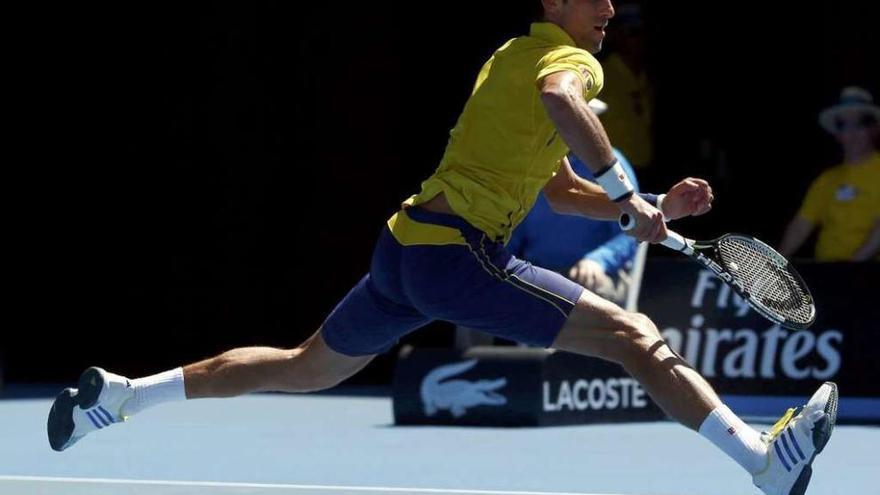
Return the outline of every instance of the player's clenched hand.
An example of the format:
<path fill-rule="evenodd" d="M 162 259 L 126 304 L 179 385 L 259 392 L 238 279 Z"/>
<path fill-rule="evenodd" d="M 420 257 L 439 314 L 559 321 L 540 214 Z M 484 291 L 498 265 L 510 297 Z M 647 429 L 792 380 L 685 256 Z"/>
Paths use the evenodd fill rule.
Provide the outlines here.
<path fill-rule="evenodd" d="M 634 194 L 626 200 L 622 201 L 618 204 L 622 211 L 630 215 L 635 222 L 635 228 L 627 231 L 626 233 L 640 241 L 655 243 L 665 240 L 667 236 L 667 232 L 662 213 L 639 196 Z"/>
<path fill-rule="evenodd" d="M 674 185 L 668 192 L 662 203 L 663 212 L 668 219 L 672 220 L 688 216 L 694 216 L 701 215 L 707 212 L 711 209 L 714 196 L 711 186 L 705 180 L 689 177 Z"/>

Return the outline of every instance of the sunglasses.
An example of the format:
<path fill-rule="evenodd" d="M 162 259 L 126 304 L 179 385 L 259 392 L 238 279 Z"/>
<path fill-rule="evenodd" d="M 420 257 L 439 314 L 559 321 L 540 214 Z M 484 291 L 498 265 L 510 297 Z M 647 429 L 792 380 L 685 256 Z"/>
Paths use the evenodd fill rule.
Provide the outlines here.
<path fill-rule="evenodd" d="M 835 127 L 838 132 L 841 132 L 849 130 L 857 130 L 869 128 L 878 124 L 877 119 L 872 115 L 868 115 L 866 114 L 855 120 L 846 120 L 841 118 L 835 119 Z"/>

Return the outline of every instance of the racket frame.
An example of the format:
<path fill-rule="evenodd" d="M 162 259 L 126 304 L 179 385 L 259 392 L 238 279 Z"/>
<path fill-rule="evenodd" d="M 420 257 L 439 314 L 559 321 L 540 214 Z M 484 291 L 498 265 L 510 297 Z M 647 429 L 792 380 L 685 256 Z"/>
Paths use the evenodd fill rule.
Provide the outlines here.
<path fill-rule="evenodd" d="M 789 261 L 767 244 L 754 237 L 742 234 L 730 233 L 709 241 L 696 241 L 686 238 L 671 230 L 667 229 L 668 237 L 660 243 L 668 248 L 682 253 L 712 272 L 729 286 L 753 308 L 757 313 L 784 328 L 792 330 L 802 330 L 808 328 L 816 321 L 816 309 L 809 289 L 798 272 L 791 265 Z M 740 238 L 764 247 L 767 254 L 782 265 L 794 278 L 810 299 L 811 313 L 808 322 L 796 322 L 789 319 L 768 308 L 750 294 L 739 280 L 726 268 L 722 264 L 715 254 L 709 256 L 705 253 L 718 253 L 720 241 L 731 238 Z M 625 231 L 630 230 L 635 226 L 629 214 L 622 214 L 619 221 L 621 228 Z"/>

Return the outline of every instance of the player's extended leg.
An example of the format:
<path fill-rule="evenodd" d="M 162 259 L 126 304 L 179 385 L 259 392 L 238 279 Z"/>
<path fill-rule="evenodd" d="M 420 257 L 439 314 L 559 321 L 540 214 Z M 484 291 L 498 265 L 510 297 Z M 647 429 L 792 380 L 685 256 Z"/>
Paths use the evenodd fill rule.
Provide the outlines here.
<path fill-rule="evenodd" d="M 386 227 L 381 232 L 372 259 L 370 273 L 364 276 L 336 306 L 317 333 L 299 347 L 287 350 L 261 347 L 239 348 L 203 361 L 148 377 L 132 380 L 93 367 L 81 374 L 78 389 L 68 388 L 58 395 L 49 414 L 47 429 L 51 447 L 59 451 L 66 449 L 88 433 L 123 420 L 147 407 L 169 401 L 213 397 L 229 397 L 257 391 L 305 392 L 330 388 L 359 371 L 377 355 L 391 349 L 401 336 L 432 320 L 411 304 L 401 282 L 403 247 Z"/>
<path fill-rule="evenodd" d="M 645 389 L 667 414 L 691 429 L 698 430 L 706 416 L 722 403 L 710 385 L 666 344 L 653 322 L 643 314 L 629 312 L 589 291 L 584 291 L 571 314 L 553 344 L 554 348 L 584 355 L 594 356 L 621 364 Z"/>
<path fill-rule="evenodd" d="M 71 446 L 88 433 L 122 421 L 146 408 L 168 401 L 215 397 L 229 397 L 260 391 L 305 392 L 331 388 L 360 370 L 370 362 L 375 355 L 349 356 L 338 353 L 328 348 L 320 330 L 300 346 L 288 350 L 262 347 L 237 348 L 203 361 L 155 375 L 133 380 L 96 368 L 89 368 L 80 377 L 78 389 L 68 388 L 58 395 L 49 414 L 47 428 L 50 444 L 54 450 L 61 451 Z"/>
<path fill-rule="evenodd" d="M 753 475 L 753 482 L 769 495 L 802 495 L 806 490 L 812 472 L 811 463 L 828 442 L 836 418 L 837 402 L 836 385 L 829 383 L 824 384 L 800 411 L 791 408 L 770 431 L 762 434 L 749 427 L 725 406 L 708 383 L 666 344 L 653 322 L 645 315 L 629 312 L 585 290 L 553 344 L 558 349 L 601 358 L 619 363 L 637 380 L 668 415 L 707 438 Z"/>
<path fill-rule="evenodd" d="M 298 348 L 285 350 L 261 347 L 250 347 L 234 349 L 212 358 L 183 367 L 183 373 L 187 399 L 236 396 L 252 392 L 269 391 L 292 392 L 308 392 L 331 388 L 361 370 L 373 359 L 374 355 L 360 356 L 349 356 L 338 353 L 327 347 L 320 330 Z"/>

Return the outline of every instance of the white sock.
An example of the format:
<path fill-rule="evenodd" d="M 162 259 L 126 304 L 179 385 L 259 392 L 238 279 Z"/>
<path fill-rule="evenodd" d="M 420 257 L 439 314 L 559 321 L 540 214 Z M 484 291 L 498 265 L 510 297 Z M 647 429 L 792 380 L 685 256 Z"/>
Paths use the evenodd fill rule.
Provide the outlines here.
<path fill-rule="evenodd" d="M 749 426 L 733 413 L 727 406 L 722 404 L 710 413 L 700 427 L 699 433 L 710 441 L 738 463 L 750 473 L 755 474 L 765 469 L 767 461 L 767 446 L 761 441 L 760 433 Z"/>
<path fill-rule="evenodd" d="M 123 406 L 122 415 L 127 416 L 133 415 L 161 403 L 186 400 L 184 384 L 183 368 L 179 368 L 150 376 L 131 380 L 134 391 L 134 397 Z"/>

